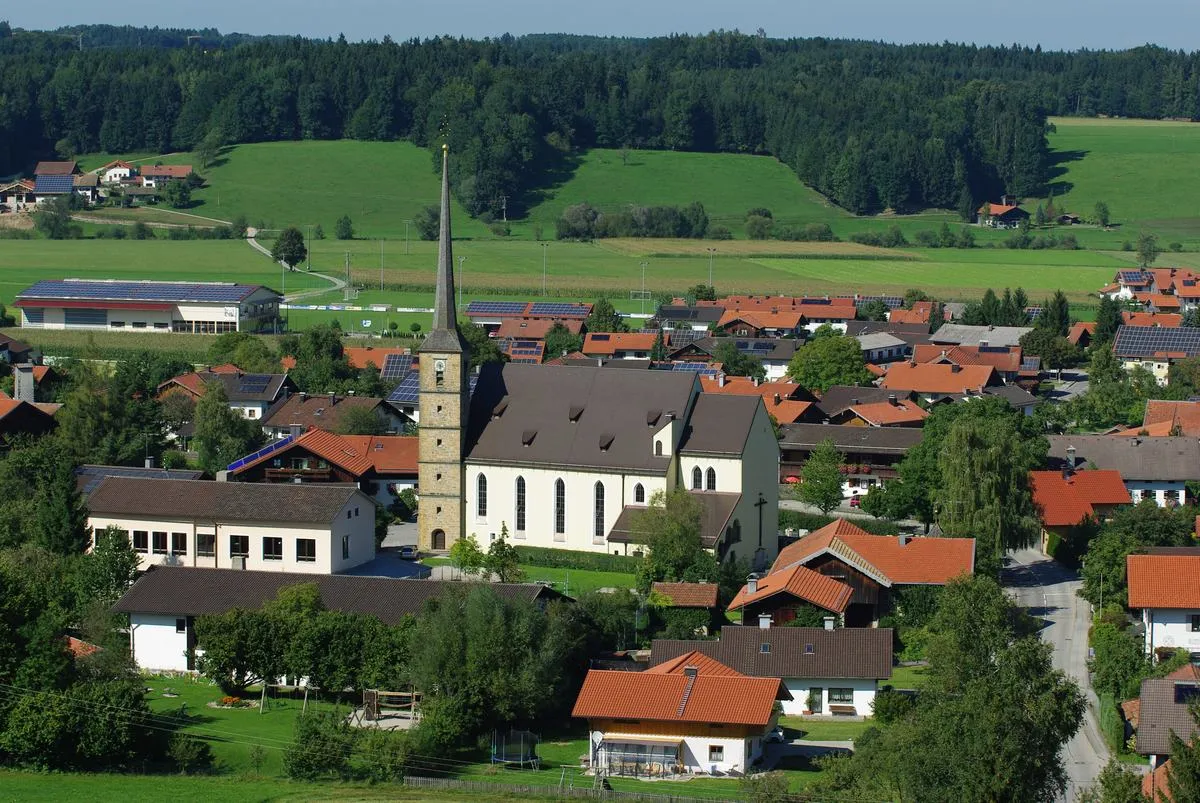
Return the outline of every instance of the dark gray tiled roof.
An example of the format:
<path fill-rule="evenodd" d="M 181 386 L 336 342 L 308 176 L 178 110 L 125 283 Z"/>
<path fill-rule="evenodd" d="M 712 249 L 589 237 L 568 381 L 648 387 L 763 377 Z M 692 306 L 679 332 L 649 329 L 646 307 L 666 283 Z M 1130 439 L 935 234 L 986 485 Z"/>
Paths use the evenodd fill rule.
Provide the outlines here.
<path fill-rule="evenodd" d="M 947 323 L 929 337 L 929 342 L 976 346 L 985 341 L 991 346 L 1016 346 L 1023 335 L 1032 331 L 1032 327 L 970 325 L 952 323 Z"/>
<path fill-rule="evenodd" d="M 816 405 L 825 417 L 833 417 L 845 411 L 855 404 L 854 399 L 858 399 L 860 404 L 867 404 L 887 401 L 891 395 L 895 395 L 898 401 L 915 400 L 915 393 L 875 387 L 839 386 L 831 386 L 822 396 Z"/>
<path fill-rule="evenodd" d="M 1200 688 L 1195 684 L 1164 678 L 1143 680 L 1141 688 L 1139 721 L 1136 736 L 1136 751 L 1144 755 L 1166 755 L 1170 753 L 1170 735 L 1172 731 L 1186 741 L 1190 741 L 1198 729 L 1186 703 L 1176 701 L 1189 699 L 1188 693 L 1200 692 Z M 1200 694 L 1189 698 L 1195 700 L 1200 699 Z"/>
<path fill-rule="evenodd" d="M 315 582 L 327 609 L 375 616 L 386 623 L 394 624 L 406 615 L 418 615 L 426 601 L 439 597 L 451 587 L 462 588 L 469 584 L 455 581 L 414 580 L 342 575 L 323 575 L 183 567 L 154 567 L 145 573 L 113 607 L 114 612 L 186 616 L 224 613 L 234 608 L 255 609 L 274 599 L 282 587 Z M 534 584 L 490 584 L 497 595 L 504 599 L 531 601 L 563 597 L 558 592 Z"/>
<path fill-rule="evenodd" d="M 148 478 L 199 480 L 203 477 L 203 472 L 195 470 L 155 468 L 99 465 L 83 465 L 75 470 L 77 490 L 84 495 L 90 494 L 106 477 L 125 477 Z"/>
<path fill-rule="evenodd" d="M 659 320 L 688 321 L 715 323 L 720 320 L 725 311 L 725 307 L 715 306 L 660 305 L 654 317 Z"/>
<path fill-rule="evenodd" d="M 383 399 L 358 396 L 336 396 L 329 394 L 312 395 L 297 393 L 281 399 L 271 406 L 265 413 L 261 423 L 264 428 L 286 429 L 294 424 L 298 424 L 302 431 L 314 427 L 331 431 L 337 429 L 343 413 L 350 409 L 360 409 L 375 410 L 383 403 Z"/>
<path fill-rule="evenodd" d="M 690 491 L 691 495 L 702 504 L 700 534 L 702 545 L 710 549 L 714 547 L 724 532 L 741 498 L 741 493 L 732 493 L 701 491 Z M 614 523 L 607 537 L 608 542 L 642 544 L 644 539 L 637 534 L 638 517 L 646 510 L 646 506 L 626 505 Z"/>
<path fill-rule="evenodd" d="M 696 400 L 691 417 L 688 421 L 680 447 L 680 452 L 693 453 L 741 455 L 751 430 L 756 413 L 763 403 L 761 396 L 702 393 Z"/>
<path fill-rule="evenodd" d="M 171 479 L 106 477 L 87 499 L 88 510 L 94 515 L 152 518 L 206 519 L 223 522 L 258 521 L 287 523 L 328 524 L 353 497 L 360 496 L 367 515 L 374 515 L 373 503 L 353 485 L 245 483 Z"/>
<path fill-rule="evenodd" d="M 797 348 L 804 345 L 805 340 L 798 338 L 764 338 L 734 337 L 703 337 L 695 341 L 695 346 L 711 355 L 715 355 L 718 349 L 725 344 L 732 344 L 739 352 L 758 357 L 763 360 L 788 362 L 793 357 Z"/>
<path fill-rule="evenodd" d="M 1059 468 L 1065 463 L 1068 447 L 1075 446 L 1076 465 L 1094 464 L 1096 468 L 1117 470 L 1125 480 L 1164 481 L 1183 481 L 1200 479 L 1200 443 L 1197 439 L 1183 436 L 1163 437 L 1117 437 L 1098 435 L 1050 435 L 1048 439 L 1050 446 L 1048 456 L 1052 468 Z"/>
<path fill-rule="evenodd" d="M 505 463 L 627 469 L 665 474 L 671 457 L 654 455 L 653 435 L 666 425 L 668 412 L 685 422 L 693 395 L 698 395 L 699 381 L 693 372 L 639 371 L 614 371 L 591 367 L 521 365 L 523 364 L 485 365 L 471 403 L 467 456 L 471 460 Z"/>
<path fill-rule="evenodd" d="M 892 630 L 888 628 L 841 628 L 826 630 L 822 628 L 776 627 L 765 629 L 749 625 L 723 627 L 718 641 L 656 639 L 652 642 L 651 665 L 657 665 L 691 651 L 696 650 L 744 674 L 761 677 L 802 678 L 847 678 L 888 679 L 892 673 Z M 763 652 L 763 644 L 769 644 L 769 652 Z"/>
<path fill-rule="evenodd" d="M 862 427 L 816 424 L 789 424 L 782 427 L 781 449 L 811 449 L 830 437 L 839 450 L 860 453 L 901 454 L 921 442 L 923 435 L 921 428 L 893 427 Z"/>

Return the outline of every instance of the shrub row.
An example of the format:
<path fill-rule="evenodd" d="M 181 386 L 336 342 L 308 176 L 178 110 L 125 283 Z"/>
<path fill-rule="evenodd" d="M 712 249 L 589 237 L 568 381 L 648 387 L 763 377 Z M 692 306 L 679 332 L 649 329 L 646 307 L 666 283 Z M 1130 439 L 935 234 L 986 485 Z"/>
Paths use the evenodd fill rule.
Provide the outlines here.
<path fill-rule="evenodd" d="M 517 545 L 516 550 L 522 564 L 543 567 L 626 573 L 635 573 L 641 561 L 637 557 L 596 553 L 585 553 L 559 549 L 524 546 Z"/>
<path fill-rule="evenodd" d="M 791 510 L 779 510 L 779 528 L 789 527 L 814 531 L 834 521 L 834 517 Z M 900 524 L 887 520 L 860 519 L 856 518 L 853 523 L 869 533 L 880 535 L 896 535 L 900 530 Z"/>
<path fill-rule="evenodd" d="M 1125 745 L 1125 734 L 1124 723 L 1115 699 L 1111 693 L 1099 693 L 1099 726 L 1111 750 L 1115 752 L 1123 752 Z"/>

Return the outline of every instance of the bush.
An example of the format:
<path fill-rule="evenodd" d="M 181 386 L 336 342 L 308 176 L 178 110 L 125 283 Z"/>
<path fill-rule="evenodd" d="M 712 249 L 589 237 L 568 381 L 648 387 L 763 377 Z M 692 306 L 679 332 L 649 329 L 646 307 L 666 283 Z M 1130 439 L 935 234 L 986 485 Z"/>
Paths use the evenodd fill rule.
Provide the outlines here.
<path fill-rule="evenodd" d="M 1170 251 L 1175 253 L 1179 253 L 1183 251 L 1183 247 L 1182 243 L 1178 242 L 1171 242 L 1168 247 Z"/>
<path fill-rule="evenodd" d="M 913 707 L 913 696 L 898 692 L 891 685 L 885 685 L 876 695 L 872 708 L 874 717 L 879 724 L 887 725 L 902 719 Z"/>
<path fill-rule="evenodd" d="M 772 222 L 771 218 L 759 215 L 752 215 L 747 218 L 745 226 L 747 237 L 753 240 L 765 240 L 771 235 Z"/>
<path fill-rule="evenodd" d="M 405 776 L 408 750 L 407 740 L 403 732 L 379 730 L 368 730 L 361 740 L 360 748 L 357 752 L 353 769 L 354 776 L 375 783 L 393 783 L 402 782 Z"/>
<path fill-rule="evenodd" d="M 799 529 L 816 530 L 834 521 L 834 517 L 826 516 L 819 514 L 788 510 L 779 510 L 779 528 L 791 527 Z M 887 520 L 878 520 L 856 519 L 855 525 L 870 533 L 880 535 L 895 535 L 901 527 L 897 523 Z"/>
<path fill-rule="evenodd" d="M 180 773 L 185 775 L 198 770 L 206 769 L 212 765 L 213 755 L 209 744 L 202 740 L 181 733 L 177 733 L 171 736 L 168 746 L 168 757 L 178 765 Z"/>
<path fill-rule="evenodd" d="M 348 724 L 332 713 L 304 714 L 296 721 L 294 742 L 285 750 L 283 758 L 284 768 L 289 778 L 308 781 L 330 776 L 343 778 L 349 775 L 349 758 L 355 737 Z"/>
<path fill-rule="evenodd" d="M 586 553 L 558 549 L 523 546 L 518 545 L 516 548 L 521 564 L 541 567 L 629 573 L 635 573 L 642 563 L 641 559 L 632 556 Z"/>
<path fill-rule="evenodd" d="M 740 780 L 739 787 L 745 799 L 751 803 L 784 803 L 792 799 L 789 790 L 788 778 L 782 771 L 750 773 Z"/>
<path fill-rule="evenodd" d="M 496 221 L 490 224 L 489 227 L 490 232 L 495 236 L 500 237 L 508 237 L 511 233 L 511 229 L 508 223 Z"/>
<path fill-rule="evenodd" d="M 1099 703 L 1099 726 L 1111 750 L 1118 752 L 1123 749 L 1125 742 L 1125 733 L 1124 722 L 1115 699 L 1112 694 L 1105 692 L 1098 695 Z"/>
<path fill-rule="evenodd" d="M 850 241 L 861 244 L 886 248 L 905 247 L 908 243 L 903 233 L 898 226 L 892 225 L 884 232 L 873 231 L 852 233 L 849 237 Z"/>
<path fill-rule="evenodd" d="M 721 225 L 715 225 L 709 227 L 707 235 L 709 239 L 716 240 L 732 240 L 733 238 L 732 233 L 728 227 Z"/>

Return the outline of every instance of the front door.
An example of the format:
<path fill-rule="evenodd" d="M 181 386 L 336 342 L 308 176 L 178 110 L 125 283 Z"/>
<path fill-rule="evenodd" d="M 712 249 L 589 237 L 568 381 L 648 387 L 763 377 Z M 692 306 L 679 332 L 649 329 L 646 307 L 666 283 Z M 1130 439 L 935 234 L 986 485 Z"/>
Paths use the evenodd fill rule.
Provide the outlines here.
<path fill-rule="evenodd" d="M 810 687 L 807 700 L 809 711 L 813 714 L 821 714 L 823 711 L 823 687 Z"/>
<path fill-rule="evenodd" d="M 431 548 L 435 551 L 441 551 L 446 549 L 444 531 L 440 529 L 435 529 L 431 535 Z"/>

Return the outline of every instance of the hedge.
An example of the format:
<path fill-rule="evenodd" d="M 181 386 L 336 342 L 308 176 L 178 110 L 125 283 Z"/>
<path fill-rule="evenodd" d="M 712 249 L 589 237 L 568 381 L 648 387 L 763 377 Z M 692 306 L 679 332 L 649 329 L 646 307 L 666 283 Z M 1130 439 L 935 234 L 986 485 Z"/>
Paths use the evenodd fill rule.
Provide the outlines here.
<path fill-rule="evenodd" d="M 1099 727 L 1111 750 L 1117 753 L 1125 751 L 1125 728 L 1123 719 L 1113 695 L 1107 692 L 1099 694 Z"/>
<path fill-rule="evenodd" d="M 790 527 L 800 529 L 815 530 L 827 525 L 836 520 L 834 517 L 791 510 L 779 510 L 779 529 Z M 896 535 L 900 530 L 900 524 L 887 520 L 864 519 L 854 518 L 852 523 L 869 533 L 880 535 Z"/>
<path fill-rule="evenodd" d="M 516 550 L 521 564 L 541 567 L 613 572 L 635 574 L 641 562 L 640 558 L 631 556 L 581 552 L 558 549 L 517 545 Z"/>

